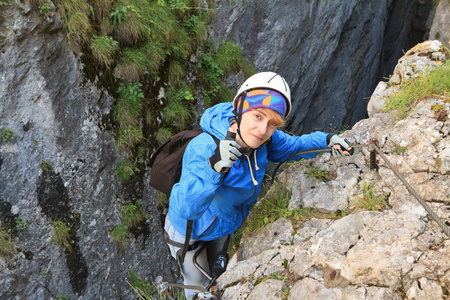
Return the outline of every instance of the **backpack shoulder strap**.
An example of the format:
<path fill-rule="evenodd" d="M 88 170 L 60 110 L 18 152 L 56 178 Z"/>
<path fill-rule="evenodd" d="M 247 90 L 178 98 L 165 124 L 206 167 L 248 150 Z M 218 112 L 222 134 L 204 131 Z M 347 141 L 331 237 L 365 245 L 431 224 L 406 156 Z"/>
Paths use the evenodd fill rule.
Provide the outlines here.
<path fill-rule="evenodd" d="M 181 263 L 183 263 L 187 252 L 188 251 L 190 239 L 192 231 L 193 224 L 193 220 L 188 220 L 187 223 L 185 239 L 184 245 L 183 246 L 181 255 L 178 258 Z"/>

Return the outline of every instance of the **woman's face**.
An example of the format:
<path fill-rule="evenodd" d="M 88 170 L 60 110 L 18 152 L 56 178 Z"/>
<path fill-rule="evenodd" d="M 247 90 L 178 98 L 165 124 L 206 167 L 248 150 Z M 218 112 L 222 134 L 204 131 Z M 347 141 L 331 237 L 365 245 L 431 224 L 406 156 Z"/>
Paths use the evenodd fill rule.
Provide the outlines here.
<path fill-rule="evenodd" d="M 258 109 L 253 109 L 243 114 L 240 126 L 240 130 L 242 138 L 246 143 L 242 142 L 241 138 L 238 134 L 236 138 L 238 143 L 242 148 L 246 148 L 248 144 L 248 146 L 255 149 L 259 147 L 267 141 L 273 134 L 278 127 L 282 125 L 274 118 L 274 114 L 277 114 L 274 111 L 266 108 L 256 108 Z"/>

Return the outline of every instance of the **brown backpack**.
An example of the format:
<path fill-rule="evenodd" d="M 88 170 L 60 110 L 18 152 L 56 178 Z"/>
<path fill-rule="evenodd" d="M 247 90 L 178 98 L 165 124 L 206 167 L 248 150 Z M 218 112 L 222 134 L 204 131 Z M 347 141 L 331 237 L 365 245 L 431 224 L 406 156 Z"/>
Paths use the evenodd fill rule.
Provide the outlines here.
<path fill-rule="evenodd" d="M 198 130 L 188 130 L 180 132 L 170 137 L 168 141 L 158 147 L 150 157 L 149 165 L 151 168 L 150 186 L 164 193 L 169 197 L 172 189 L 173 185 L 179 182 L 181 176 L 182 160 L 185 150 L 189 142 L 195 137 L 204 132 L 200 128 Z M 217 138 L 213 136 L 213 137 L 217 144 L 219 142 Z"/>

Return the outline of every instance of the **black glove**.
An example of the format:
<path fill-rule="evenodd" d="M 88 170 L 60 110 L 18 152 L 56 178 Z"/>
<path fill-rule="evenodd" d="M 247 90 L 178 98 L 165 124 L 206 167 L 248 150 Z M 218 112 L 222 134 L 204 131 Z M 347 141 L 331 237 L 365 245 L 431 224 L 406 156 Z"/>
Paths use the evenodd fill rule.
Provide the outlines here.
<path fill-rule="evenodd" d="M 216 172 L 221 173 L 226 173 L 233 165 L 237 160 L 241 154 L 239 144 L 235 141 L 236 133 L 228 131 L 225 139 L 220 141 L 215 151 L 214 155 L 209 158 L 208 161 L 210 165 Z"/>
<path fill-rule="evenodd" d="M 337 135 L 328 135 L 327 138 L 328 147 L 332 148 L 331 149 L 332 155 L 335 157 L 350 156 L 354 153 L 354 149 L 352 147 L 351 143 L 346 139 L 342 138 Z M 335 149 L 335 145 L 339 145 L 338 149 Z M 345 150 L 348 154 L 344 153 Z"/>

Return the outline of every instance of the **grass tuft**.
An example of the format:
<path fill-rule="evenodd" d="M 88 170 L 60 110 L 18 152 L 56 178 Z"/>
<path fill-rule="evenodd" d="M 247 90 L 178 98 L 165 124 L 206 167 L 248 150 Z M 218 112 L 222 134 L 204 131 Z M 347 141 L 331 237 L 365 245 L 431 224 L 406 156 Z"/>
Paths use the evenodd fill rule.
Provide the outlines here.
<path fill-rule="evenodd" d="M 0 230 L 0 256 L 2 257 L 6 257 L 12 255 L 14 252 L 14 241 L 10 234 L 5 230 Z"/>
<path fill-rule="evenodd" d="M 100 36 L 94 35 L 91 44 L 91 48 L 94 58 L 99 65 L 109 68 L 115 61 L 114 55 L 118 49 L 118 45 L 116 41 L 112 37 L 106 36 Z"/>
<path fill-rule="evenodd" d="M 135 204 L 131 203 L 126 204 L 122 207 L 121 214 L 121 223 L 117 225 L 112 226 L 110 230 L 110 235 L 117 246 L 124 248 L 128 245 L 127 236 L 127 232 L 131 230 L 136 229 L 138 225 L 142 223 L 145 219 L 147 217 L 140 205 L 139 200 Z"/>
<path fill-rule="evenodd" d="M 375 187 L 376 183 L 369 183 L 365 181 L 362 184 L 362 196 L 357 198 L 353 201 L 352 201 L 350 205 L 353 209 L 357 211 L 362 210 L 376 211 L 380 211 L 390 207 L 390 204 L 386 201 L 387 197 L 386 195 L 375 195 Z"/>
<path fill-rule="evenodd" d="M 65 223 L 61 220 L 57 220 L 52 222 L 53 231 L 52 240 L 57 245 L 70 251 L 72 251 L 70 235 L 70 227 Z"/>
<path fill-rule="evenodd" d="M 421 73 L 418 77 L 409 80 L 403 83 L 399 87 L 399 91 L 387 98 L 384 106 L 382 112 L 393 111 L 397 112 L 397 120 L 401 120 L 407 117 L 413 110 L 414 105 L 426 97 L 438 95 L 446 97 L 450 97 L 450 62 L 446 61 L 440 66 L 439 66 L 434 70 Z"/>

